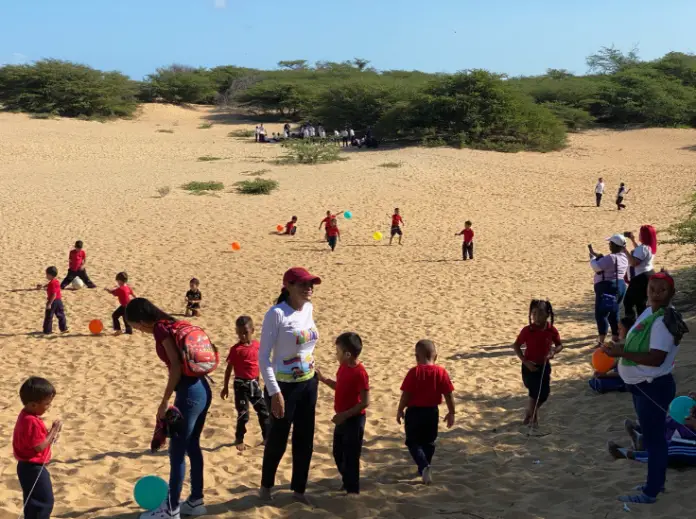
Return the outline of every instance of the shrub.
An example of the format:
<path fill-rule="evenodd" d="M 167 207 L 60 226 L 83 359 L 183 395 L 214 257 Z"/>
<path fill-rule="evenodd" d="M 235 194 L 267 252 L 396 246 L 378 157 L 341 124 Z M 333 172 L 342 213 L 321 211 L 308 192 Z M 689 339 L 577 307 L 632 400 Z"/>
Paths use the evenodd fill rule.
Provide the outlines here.
<path fill-rule="evenodd" d="M 176 64 L 168 67 L 158 69 L 155 73 L 148 76 L 141 87 L 140 96 L 141 100 L 146 101 L 160 100 L 176 104 L 190 103 L 197 104 L 210 104 L 215 101 L 217 93 L 213 79 L 206 69 L 190 67 Z"/>
<path fill-rule="evenodd" d="M 379 165 L 379 167 L 388 168 L 399 168 L 403 166 L 403 162 L 387 162 Z"/>
<path fill-rule="evenodd" d="M 163 198 L 168 195 L 171 191 L 171 188 L 169 186 L 165 186 L 158 188 L 158 190 L 157 190 L 161 198 Z"/>
<path fill-rule="evenodd" d="M 268 169 L 260 169 L 262 170 L 257 170 L 253 171 L 243 172 L 244 175 L 247 176 L 255 177 L 262 176 L 271 171 Z"/>
<path fill-rule="evenodd" d="M 174 132 L 174 130 L 168 129 L 159 129 L 155 131 L 159 133 L 164 133 L 173 134 Z"/>
<path fill-rule="evenodd" d="M 262 195 L 260 194 L 268 195 L 274 190 L 278 188 L 278 182 L 274 180 L 257 178 L 253 180 L 247 180 L 236 183 L 237 191 L 242 194 Z"/>
<path fill-rule="evenodd" d="M 283 148 L 286 150 L 286 154 L 277 162 L 284 164 L 313 164 L 328 163 L 343 160 L 347 160 L 340 156 L 340 148 L 334 144 L 326 143 L 314 143 L 301 140 L 290 140 L 282 143 Z"/>
<path fill-rule="evenodd" d="M 673 237 L 669 242 L 684 245 L 696 245 L 696 191 L 692 193 L 687 202 L 690 207 L 690 212 L 684 220 L 674 225 L 669 229 Z"/>
<path fill-rule="evenodd" d="M 551 111 L 557 118 L 563 122 L 569 131 L 578 131 L 592 127 L 594 123 L 594 118 L 587 111 L 557 102 L 549 102 L 542 105 Z"/>
<path fill-rule="evenodd" d="M 224 184 L 220 182 L 212 181 L 203 182 L 197 181 L 192 181 L 188 183 L 181 186 L 181 188 L 190 192 L 194 194 L 204 194 L 208 192 L 215 191 L 220 191 L 224 189 Z"/>
<path fill-rule="evenodd" d="M 222 158 L 208 155 L 204 156 L 198 157 L 198 161 L 203 162 L 215 161 L 222 160 Z"/>
<path fill-rule="evenodd" d="M 255 136 L 255 130 L 245 129 L 239 129 L 241 130 L 236 130 L 232 131 L 227 134 L 228 137 L 237 138 L 250 138 Z"/>
<path fill-rule="evenodd" d="M 198 129 L 208 129 L 212 128 L 213 124 L 209 122 L 204 122 L 206 123 L 201 123 L 198 127 Z"/>

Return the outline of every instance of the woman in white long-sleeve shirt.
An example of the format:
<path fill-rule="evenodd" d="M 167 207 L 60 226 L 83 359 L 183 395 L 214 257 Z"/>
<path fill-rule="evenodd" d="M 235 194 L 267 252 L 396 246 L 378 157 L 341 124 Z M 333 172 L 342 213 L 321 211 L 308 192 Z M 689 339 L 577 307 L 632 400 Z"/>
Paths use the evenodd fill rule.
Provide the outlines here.
<path fill-rule="evenodd" d="M 259 362 L 265 385 L 266 396 L 271 400 L 271 423 L 264 452 L 260 496 L 264 500 L 270 500 L 277 469 L 286 449 L 289 433 L 292 425 L 292 478 L 290 487 L 296 500 L 306 502 L 305 493 L 313 447 L 318 381 L 316 377 L 313 353 L 319 335 L 313 319 L 313 308 L 311 301 L 314 286 L 321 283 L 321 279 L 310 274 L 305 268 L 288 269 L 283 278 L 283 289 L 277 303 L 266 314 L 263 322 L 259 354 Z"/>

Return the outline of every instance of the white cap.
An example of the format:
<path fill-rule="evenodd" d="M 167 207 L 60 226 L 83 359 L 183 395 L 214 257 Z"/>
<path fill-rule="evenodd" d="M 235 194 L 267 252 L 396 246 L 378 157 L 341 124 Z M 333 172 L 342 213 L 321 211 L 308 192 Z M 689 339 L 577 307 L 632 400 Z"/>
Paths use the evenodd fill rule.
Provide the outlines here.
<path fill-rule="evenodd" d="M 615 234 L 606 240 L 616 245 L 621 247 L 625 247 L 627 242 L 626 243 L 626 238 L 621 234 Z"/>

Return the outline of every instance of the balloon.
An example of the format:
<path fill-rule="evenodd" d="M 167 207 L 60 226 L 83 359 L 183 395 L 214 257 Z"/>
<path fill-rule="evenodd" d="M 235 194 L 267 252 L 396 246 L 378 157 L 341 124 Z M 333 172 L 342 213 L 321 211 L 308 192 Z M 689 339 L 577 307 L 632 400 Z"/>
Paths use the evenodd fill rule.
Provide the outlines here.
<path fill-rule="evenodd" d="M 236 241 L 234 242 L 232 242 L 231 247 L 233 251 L 239 251 L 241 248 L 241 246 L 238 241 L 237 243 Z"/>
<path fill-rule="evenodd" d="M 71 284 L 74 290 L 75 289 L 79 289 L 84 288 L 85 285 L 83 281 L 78 277 L 74 278 Z"/>
<path fill-rule="evenodd" d="M 353 216 L 351 211 L 345 211 L 344 214 L 344 218 L 349 220 L 352 219 L 352 215 Z"/>
<path fill-rule="evenodd" d="M 687 396 L 679 396 L 672 401 L 669 407 L 669 415 L 677 422 L 683 425 L 686 419 L 690 414 L 692 409 L 696 404 L 695 400 Z"/>
<path fill-rule="evenodd" d="M 600 349 L 596 349 L 592 356 L 592 365 L 597 372 L 602 374 L 606 373 L 612 369 L 615 365 L 615 359 L 609 356 L 604 352 Z"/>
<path fill-rule="evenodd" d="M 383 236 L 381 232 L 377 231 L 378 232 L 373 233 L 373 238 L 375 241 L 379 241 L 382 240 Z"/>
<path fill-rule="evenodd" d="M 90 320 L 89 326 L 88 324 L 89 330 L 93 335 L 97 335 L 101 333 L 103 330 L 103 324 L 101 320 L 95 319 L 91 321 Z"/>
<path fill-rule="evenodd" d="M 158 507 L 167 499 L 168 491 L 168 485 L 161 477 L 150 475 L 140 478 L 136 483 L 134 489 L 134 498 L 139 506 L 146 510 L 152 510 Z"/>
<path fill-rule="evenodd" d="M 277 224 L 276 229 L 278 232 L 282 232 L 284 228 L 282 225 L 278 225 Z"/>

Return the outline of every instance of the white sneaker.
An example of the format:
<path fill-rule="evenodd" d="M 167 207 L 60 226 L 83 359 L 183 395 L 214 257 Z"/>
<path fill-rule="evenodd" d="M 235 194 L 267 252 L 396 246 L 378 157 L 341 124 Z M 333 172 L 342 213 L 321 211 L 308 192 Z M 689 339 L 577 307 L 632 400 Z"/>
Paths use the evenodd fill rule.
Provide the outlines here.
<path fill-rule="evenodd" d="M 178 507 L 176 510 L 170 512 L 169 507 L 166 501 L 159 507 L 150 511 L 142 513 L 139 517 L 141 519 L 180 519 L 180 512 Z"/>
<path fill-rule="evenodd" d="M 430 465 L 423 470 L 422 476 L 422 480 L 425 485 L 431 485 L 432 483 L 432 471 Z"/>
<path fill-rule="evenodd" d="M 180 508 L 180 514 L 183 516 L 201 516 L 207 514 L 207 510 L 204 504 L 203 499 L 195 500 L 191 500 L 189 497 L 185 502 L 181 503 Z"/>

